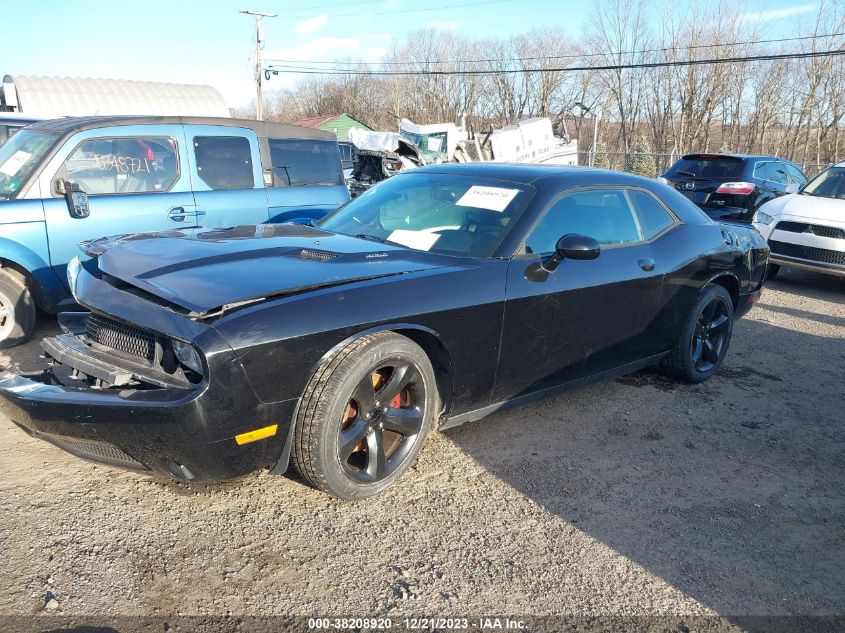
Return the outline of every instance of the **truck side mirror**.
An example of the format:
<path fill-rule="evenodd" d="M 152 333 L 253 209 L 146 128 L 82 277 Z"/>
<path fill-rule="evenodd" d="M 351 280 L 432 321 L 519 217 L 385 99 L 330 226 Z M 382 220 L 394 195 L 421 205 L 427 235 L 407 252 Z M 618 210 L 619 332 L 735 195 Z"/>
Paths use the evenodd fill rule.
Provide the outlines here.
<path fill-rule="evenodd" d="M 65 180 L 57 180 L 55 186 L 56 192 L 64 195 L 67 203 L 70 216 L 77 219 L 82 219 L 90 216 L 90 211 L 88 195 L 85 191 L 82 191 L 78 184 Z"/>

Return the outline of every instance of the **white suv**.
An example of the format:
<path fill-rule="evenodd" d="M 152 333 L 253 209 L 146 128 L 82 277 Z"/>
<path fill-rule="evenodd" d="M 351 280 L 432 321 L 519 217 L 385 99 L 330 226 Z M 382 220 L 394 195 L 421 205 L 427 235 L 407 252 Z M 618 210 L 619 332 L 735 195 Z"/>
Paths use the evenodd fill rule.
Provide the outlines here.
<path fill-rule="evenodd" d="M 774 276 L 782 266 L 801 268 L 823 273 L 845 277 L 845 161 L 827 169 L 805 185 L 798 193 L 781 197 L 765 203 L 755 214 L 752 221 L 754 226 L 768 242 L 771 250 L 769 261 L 769 277 Z"/>

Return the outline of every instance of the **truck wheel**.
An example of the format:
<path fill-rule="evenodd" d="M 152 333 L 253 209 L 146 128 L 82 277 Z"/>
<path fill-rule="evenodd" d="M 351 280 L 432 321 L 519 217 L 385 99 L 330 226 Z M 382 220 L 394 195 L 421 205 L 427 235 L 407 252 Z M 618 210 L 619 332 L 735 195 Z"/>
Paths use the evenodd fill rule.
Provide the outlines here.
<path fill-rule="evenodd" d="M 31 336 L 35 326 L 36 316 L 36 310 L 34 302 L 30 293 L 24 282 L 17 277 L 5 270 L 0 270 L 0 349 L 10 348 L 26 342 Z"/>
<path fill-rule="evenodd" d="M 433 369 L 425 352 L 410 339 L 392 332 L 382 332 L 363 337 L 349 344 L 326 360 L 311 379 L 302 397 L 296 422 L 292 451 L 293 463 L 300 475 L 313 486 L 341 499 L 352 500 L 371 496 L 393 484 L 413 463 L 436 416 L 439 401 Z"/>
<path fill-rule="evenodd" d="M 686 382 L 695 383 L 703 382 L 712 376 L 720 367 L 726 355 L 731 340 L 733 321 L 733 304 L 731 296 L 724 287 L 715 284 L 706 287 L 701 293 L 692 308 L 684 324 L 679 338 L 668 357 L 663 362 L 664 368 L 675 377 Z"/>

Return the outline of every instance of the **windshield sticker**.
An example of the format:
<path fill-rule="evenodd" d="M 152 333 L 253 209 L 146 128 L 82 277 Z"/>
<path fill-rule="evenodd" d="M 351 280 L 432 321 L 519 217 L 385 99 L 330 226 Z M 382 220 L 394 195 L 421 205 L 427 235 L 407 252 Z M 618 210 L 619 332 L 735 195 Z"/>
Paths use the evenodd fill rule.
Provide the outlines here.
<path fill-rule="evenodd" d="M 396 229 L 386 239 L 391 242 L 403 245 L 413 249 L 427 251 L 431 249 L 440 237 L 440 235 L 436 233 L 421 232 L 408 230 Z"/>
<path fill-rule="evenodd" d="M 23 166 L 32 156 L 32 154 L 24 151 L 19 150 L 14 154 L 0 166 L 0 173 L 4 174 L 10 177 L 14 177 Z"/>
<path fill-rule="evenodd" d="M 499 212 L 503 212 L 518 193 L 519 189 L 509 189 L 496 187 L 482 186 L 472 186 L 455 204 L 458 206 L 466 206 Z"/>

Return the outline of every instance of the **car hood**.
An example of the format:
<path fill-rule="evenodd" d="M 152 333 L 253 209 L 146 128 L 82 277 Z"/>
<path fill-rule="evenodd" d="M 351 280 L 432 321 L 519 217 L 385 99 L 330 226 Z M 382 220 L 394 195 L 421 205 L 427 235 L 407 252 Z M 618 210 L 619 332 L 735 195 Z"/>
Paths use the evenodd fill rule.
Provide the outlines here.
<path fill-rule="evenodd" d="M 834 199 L 800 194 L 792 194 L 770 201 L 760 208 L 765 212 L 776 217 L 787 215 L 798 218 L 826 221 L 838 223 L 845 223 L 845 200 Z"/>
<path fill-rule="evenodd" d="M 98 259 L 97 266 L 106 275 L 187 310 L 194 316 L 211 316 L 232 307 L 269 298 L 358 281 L 454 265 L 456 258 L 328 232 L 312 227 L 290 224 L 243 226 L 219 230 L 199 229 L 118 236 L 83 243 L 82 248 L 85 253 Z"/>

